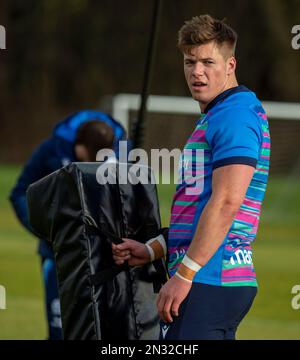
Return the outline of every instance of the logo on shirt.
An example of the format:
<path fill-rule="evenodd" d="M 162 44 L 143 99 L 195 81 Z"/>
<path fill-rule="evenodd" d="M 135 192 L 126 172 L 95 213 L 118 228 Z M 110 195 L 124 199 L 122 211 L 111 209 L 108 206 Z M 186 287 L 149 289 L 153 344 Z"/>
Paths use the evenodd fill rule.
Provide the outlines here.
<path fill-rule="evenodd" d="M 234 255 L 230 258 L 230 262 L 232 265 L 236 265 L 236 261 L 239 265 L 242 264 L 248 264 L 248 265 L 252 264 L 252 251 L 244 250 L 238 249 L 240 250 L 235 251 Z"/>

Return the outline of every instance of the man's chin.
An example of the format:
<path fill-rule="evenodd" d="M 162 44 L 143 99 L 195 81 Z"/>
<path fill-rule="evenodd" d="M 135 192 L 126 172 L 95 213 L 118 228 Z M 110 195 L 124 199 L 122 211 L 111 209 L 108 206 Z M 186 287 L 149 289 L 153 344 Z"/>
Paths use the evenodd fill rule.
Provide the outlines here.
<path fill-rule="evenodd" d="M 203 94 L 196 93 L 192 93 L 192 96 L 194 100 L 199 102 L 202 103 L 207 103 L 209 102 L 208 97 L 203 95 Z"/>

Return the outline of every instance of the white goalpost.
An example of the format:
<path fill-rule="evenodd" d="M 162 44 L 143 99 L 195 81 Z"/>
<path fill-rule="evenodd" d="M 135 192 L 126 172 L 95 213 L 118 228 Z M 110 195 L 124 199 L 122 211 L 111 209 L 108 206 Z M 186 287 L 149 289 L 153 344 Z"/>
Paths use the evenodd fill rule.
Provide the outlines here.
<path fill-rule="evenodd" d="M 196 101 L 189 97 L 170 96 L 150 95 L 148 99 L 147 106 L 148 112 L 153 113 L 185 114 L 199 116 L 200 112 L 199 107 Z M 140 95 L 134 94 L 118 94 L 112 97 L 112 107 L 111 112 L 113 117 L 119 121 L 120 121 L 127 131 L 129 130 L 129 121 L 130 111 L 138 111 L 140 104 Z M 269 119 L 273 119 L 300 120 L 300 103 L 263 101 L 262 104 L 267 114 Z"/>

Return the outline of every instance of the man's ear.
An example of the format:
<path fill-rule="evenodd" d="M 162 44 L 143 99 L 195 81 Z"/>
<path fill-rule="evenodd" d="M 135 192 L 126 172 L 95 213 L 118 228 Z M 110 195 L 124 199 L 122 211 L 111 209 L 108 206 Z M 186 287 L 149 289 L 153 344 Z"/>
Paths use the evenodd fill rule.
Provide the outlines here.
<path fill-rule="evenodd" d="M 234 56 L 231 56 L 227 61 L 227 74 L 228 76 L 234 73 L 236 69 L 237 62 Z"/>

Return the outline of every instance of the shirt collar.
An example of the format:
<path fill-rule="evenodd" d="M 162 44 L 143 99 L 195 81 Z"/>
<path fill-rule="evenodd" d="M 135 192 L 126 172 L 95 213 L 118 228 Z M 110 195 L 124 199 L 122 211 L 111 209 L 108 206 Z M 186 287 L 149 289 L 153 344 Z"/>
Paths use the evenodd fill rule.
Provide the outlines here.
<path fill-rule="evenodd" d="M 220 102 L 223 101 L 230 96 L 236 93 L 243 92 L 250 92 L 250 90 L 246 87 L 243 85 L 238 85 L 238 86 L 228 89 L 218 95 L 209 103 L 204 111 L 204 114 L 206 114 L 216 105 Z"/>

